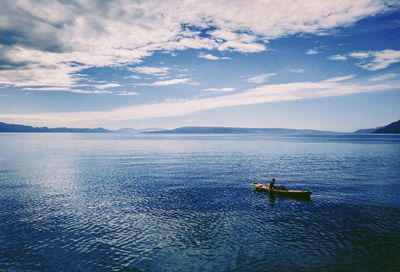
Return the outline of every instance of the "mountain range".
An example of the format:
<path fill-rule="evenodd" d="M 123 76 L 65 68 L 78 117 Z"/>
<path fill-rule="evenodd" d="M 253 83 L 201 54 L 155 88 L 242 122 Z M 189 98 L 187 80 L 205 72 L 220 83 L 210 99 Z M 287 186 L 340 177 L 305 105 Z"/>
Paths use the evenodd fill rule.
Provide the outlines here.
<path fill-rule="evenodd" d="M 316 130 L 304 129 L 297 129 L 275 128 L 249 128 L 227 127 L 194 127 L 182 127 L 170 130 L 151 131 L 146 133 L 161 133 L 184 134 L 300 134 L 304 135 L 317 134 L 335 134 L 338 132 Z"/>
<path fill-rule="evenodd" d="M 227 127 L 181 127 L 174 129 L 170 130 L 150 131 L 145 133 L 160 133 L 183 134 L 294 134 L 299 135 L 332 134 L 340 134 L 340 132 L 326 131 L 321 130 L 301 129 L 272 128 L 249 128 Z M 390 124 L 386 126 L 376 128 L 362 129 L 358 130 L 352 133 L 365 134 L 381 134 L 385 133 L 390 134 L 400 134 L 400 120 Z"/>
<path fill-rule="evenodd" d="M 192 126 L 176 128 L 177 129 L 166 130 L 157 128 L 139 129 L 126 128 L 115 130 L 110 130 L 103 128 L 70 128 L 62 127 L 54 128 L 25 126 L 27 125 L 9 124 L 0 122 L 0 132 L 21 132 L 44 133 L 112 133 L 135 134 L 143 133 L 164 134 L 295 134 L 299 135 L 326 134 L 339 134 L 339 132 L 305 129 L 270 128 L 250 128 L 228 127 L 198 127 Z M 400 134 L 400 120 L 382 127 L 356 130 L 354 133 L 365 134 L 375 134 L 385 133 Z"/>
<path fill-rule="evenodd" d="M 35 127 L 23 125 L 13 124 L 9 124 L 0 122 L 0 132 L 20 132 L 43 133 L 109 133 L 132 134 L 137 134 L 149 131 L 160 130 L 160 128 L 146 129 L 140 129 L 124 128 L 116 130 L 111 130 L 103 128 L 72 128 L 60 127 L 56 128 L 40 127 Z"/>
<path fill-rule="evenodd" d="M 373 128 L 365 129 L 361 129 L 354 132 L 356 133 L 362 133 L 367 134 L 371 133 L 376 134 L 400 134 L 400 120 L 397 121 L 382 127 Z"/>

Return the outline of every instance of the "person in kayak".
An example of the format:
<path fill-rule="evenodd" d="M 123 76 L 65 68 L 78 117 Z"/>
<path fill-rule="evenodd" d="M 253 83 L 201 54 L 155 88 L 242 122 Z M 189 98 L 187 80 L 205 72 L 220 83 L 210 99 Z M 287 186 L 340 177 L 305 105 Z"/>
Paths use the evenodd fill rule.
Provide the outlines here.
<path fill-rule="evenodd" d="M 275 178 L 274 178 L 269 182 L 268 189 L 273 190 L 275 187 Z"/>

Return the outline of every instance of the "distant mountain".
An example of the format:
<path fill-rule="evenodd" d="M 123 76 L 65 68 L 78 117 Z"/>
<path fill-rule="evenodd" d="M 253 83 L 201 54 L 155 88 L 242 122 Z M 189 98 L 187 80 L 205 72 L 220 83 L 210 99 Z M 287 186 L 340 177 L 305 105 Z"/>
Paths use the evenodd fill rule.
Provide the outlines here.
<path fill-rule="evenodd" d="M 0 122 L 0 132 L 21 132 L 44 133 L 110 133 L 133 134 L 139 134 L 145 132 L 153 131 L 157 130 L 161 130 L 160 128 L 140 129 L 125 128 L 117 130 L 110 130 L 102 128 L 69 128 L 63 127 L 55 128 L 41 127 L 25 126 L 27 125 L 9 124 Z"/>
<path fill-rule="evenodd" d="M 147 132 L 148 133 L 160 133 L 183 134 L 301 134 L 305 135 L 318 134 L 332 134 L 337 132 L 326 131 L 305 129 L 296 129 L 274 128 L 249 128 L 227 127 L 196 127 L 190 126 L 192 127 L 182 127 L 170 130 L 163 130 Z"/>
<path fill-rule="evenodd" d="M 354 133 L 359 134 L 368 134 L 372 133 L 376 130 L 382 127 L 376 127 L 378 128 L 373 128 L 361 129 L 354 131 Z"/>
<path fill-rule="evenodd" d="M 162 130 L 162 128 L 155 128 L 141 129 L 123 128 L 122 129 L 114 130 L 109 131 L 113 133 L 130 134 L 139 134 L 149 132 Z"/>
<path fill-rule="evenodd" d="M 57 128 L 39 127 L 25 126 L 27 125 L 10 124 L 0 122 L 0 132 L 34 132 L 61 133 L 65 132 L 72 133 L 111 133 L 112 131 L 102 128 L 96 128 L 92 129 L 88 128 L 71 128 L 61 127 Z"/>
<path fill-rule="evenodd" d="M 385 133 L 400 134 L 400 120 L 397 121 L 392 123 L 388 125 L 377 129 L 372 132 L 373 133 Z"/>

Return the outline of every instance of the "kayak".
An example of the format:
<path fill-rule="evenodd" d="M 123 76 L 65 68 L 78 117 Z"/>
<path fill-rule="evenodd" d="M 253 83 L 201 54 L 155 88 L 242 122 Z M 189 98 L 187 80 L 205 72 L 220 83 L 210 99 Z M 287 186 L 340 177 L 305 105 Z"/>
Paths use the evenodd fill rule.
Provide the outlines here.
<path fill-rule="evenodd" d="M 310 197 L 312 193 L 311 191 L 291 190 L 273 189 L 269 189 L 268 186 L 261 184 L 257 183 L 253 183 L 253 185 L 257 191 L 263 191 L 280 195 L 284 196 L 297 197 L 302 197 L 306 198 Z"/>

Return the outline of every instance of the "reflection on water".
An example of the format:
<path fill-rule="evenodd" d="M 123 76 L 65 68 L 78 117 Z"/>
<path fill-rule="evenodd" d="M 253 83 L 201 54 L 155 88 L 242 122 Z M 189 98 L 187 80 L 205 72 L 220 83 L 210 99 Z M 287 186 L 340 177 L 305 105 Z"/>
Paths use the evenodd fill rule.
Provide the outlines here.
<path fill-rule="evenodd" d="M 273 193 L 264 192 L 254 191 L 257 193 L 264 194 L 268 196 L 269 203 L 272 204 L 272 205 L 276 203 L 277 199 L 278 198 L 282 199 L 287 198 L 292 199 L 303 202 L 312 202 L 311 197 L 292 196 L 283 196 L 277 195 Z"/>
<path fill-rule="evenodd" d="M 136 136 L 97 134 L 19 134 L 5 133 L 0 135 L 0 243 L 0 270 L 11 271 L 236 271 L 395 271 L 400 265 L 400 226 L 400 198 L 394 192 L 399 192 L 400 138 L 395 136 L 372 136 L 286 137 L 251 135 L 185 136 L 140 135 Z M 304 189 L 314 191 L 310 201 L 254 192 L 252 182 L 264 182 L 273 177 L 291 189 Z"/>

